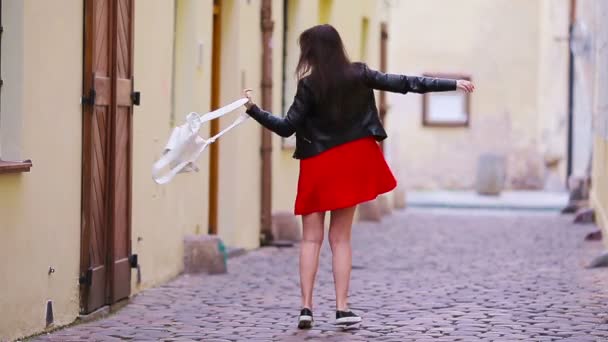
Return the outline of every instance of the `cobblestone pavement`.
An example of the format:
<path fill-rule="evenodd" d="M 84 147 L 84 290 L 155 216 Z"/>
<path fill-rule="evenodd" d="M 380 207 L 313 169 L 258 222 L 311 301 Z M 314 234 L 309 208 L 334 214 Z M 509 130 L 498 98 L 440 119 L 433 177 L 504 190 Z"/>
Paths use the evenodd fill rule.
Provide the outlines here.
<path fill-rule="evenodd" d="M 608 341 L 608 269 L 587 270 L 583 266 L 602 249 L 601 242 L 584 242 L 583 238 L 593 227 L 571 225 L 571 218 L 551 214 L 485 213 L 409 210 L 391 215 L 381 224 L 359 224 L 354 229 L 354 267 L 351 284 L 351 307 L 364 317 L 364 325 L 358 330 L 344 332 L 332 326 L 334 299 L 329 248 L 324 247 L 316 288 L 315 327 L 309 331 L 297 331 L 295 322 L 299 309 L 297 248 L 278 249 L 264 248 L 229 261 L 229 274 L 214 276 L 183 276 L 165 285 L 137 295 L 127 307 L 105 319 L 64 329 L 36 339 L 51 341 L 105 341 L 122 340 L 145 341 L 419 341 Z"/>

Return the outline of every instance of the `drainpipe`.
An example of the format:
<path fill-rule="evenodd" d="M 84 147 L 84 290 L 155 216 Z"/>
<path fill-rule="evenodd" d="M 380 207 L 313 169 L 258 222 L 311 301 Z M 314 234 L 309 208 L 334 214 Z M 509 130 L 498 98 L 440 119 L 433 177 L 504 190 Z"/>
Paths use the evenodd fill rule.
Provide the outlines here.
<path fill-rule="evenodd" d="M 261 245 L 269 245 L 273 239 L 271 230 L 272 222 L 272 211 L 271 207 L 272 193 L 272 161 L 271 157 L 272 153 L 272 140 L 270 131 L 262 126 L 261 131 L 261 156 L 262 160 L 261 175 Z M 262 92 L 262 108 L 272 108 L 272 36 L 274 25 L 272 18 L 272 0 L 262 0 L 261 7 L 261 19 L 262 41 L 263 50 L 262 53 L 262 80 L 261 84 Z"/>
<path fill-rule="evenodd" d="M 380 55 L 380 71 L 386 74 L 387 70 L 387 52 L 388 31 L 386 22 L 382 22 L 381 25 Z M 380 91 L 379 96 L 379 114 L 381 122 L 385 125 L 385 117 L 388 109 L 387 104 L 385 91 Z M 384 152 L 384 141 L 382 141 L 381 144 L 382 151 Z"/>
<path fill-rule="evenodd" d="M 573 151 L 573 143 L 574 99 L 574 78 L 575 74 L 574 65 L 574 54 L 572 50 L 574 27 L 576 19 L 576 10 L 577 0 L 570 0 L 569 32 L 569 70 L 568 75 L 569 79 L 568 92 L 568 121 L 567 144 L 567 174 L 566 183 L 568 186 L 568 179 L 572 173 Z"/>

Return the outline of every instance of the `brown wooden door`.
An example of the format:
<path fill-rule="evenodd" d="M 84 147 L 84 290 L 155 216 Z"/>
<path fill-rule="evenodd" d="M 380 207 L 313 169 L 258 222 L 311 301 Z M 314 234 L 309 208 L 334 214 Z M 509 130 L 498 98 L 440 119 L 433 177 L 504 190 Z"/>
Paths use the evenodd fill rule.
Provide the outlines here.
<path fill-rule="evenodd" d="M 130 292 L 130 269 L 129 264 L 130 246 L 131 161 L 132 87 L 132 37 L 133 7 L 132 0 L 85 0 L 84 82 L 83 113 L 83 155 L 81 242 L 81 312 L 86 313 L 91 312 L 102 306 L 113 303 L 128 296 Z"/>

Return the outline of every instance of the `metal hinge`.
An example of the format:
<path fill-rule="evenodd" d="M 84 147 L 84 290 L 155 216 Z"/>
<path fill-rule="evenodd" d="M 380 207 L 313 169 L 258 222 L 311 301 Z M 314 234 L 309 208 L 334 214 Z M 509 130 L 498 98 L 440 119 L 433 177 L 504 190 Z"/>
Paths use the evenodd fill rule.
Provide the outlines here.
<path fill-rule="evenodd" d="M 139 106 L 140 105 L 141 95 L 139 91 L 138 91 L 131 93 L 131 97 L 133 105 Z"/>
<path fill-rule="evenodd" d="M 86 272 L 79 277 L 79 284 L 82 285 L 91 286 L 92 282 L 92 269 L 88 269 Z"/>
<path fill-rule="evenodd" d="M 88 96 L 83 96 L 81 99 L 81 103 L 84 105 L 95 105 L 96 96 L 96 92 L 95 89 L 90 89 Z"/>
<path fill-rule="evenodd" d="M 129 256 L 129 263 L 131 268 L 137 268 L 139 266 L 138 261 L 138 256 L 137 254 L 133 254 Z"/>

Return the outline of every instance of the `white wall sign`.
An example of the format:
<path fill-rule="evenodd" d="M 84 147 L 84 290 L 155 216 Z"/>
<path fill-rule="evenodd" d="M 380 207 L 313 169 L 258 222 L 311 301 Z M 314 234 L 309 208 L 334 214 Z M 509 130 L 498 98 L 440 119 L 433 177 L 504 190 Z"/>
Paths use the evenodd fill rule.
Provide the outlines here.
<path fill-rule="evenodd" d="M 424 126 L 435 126 L 458 127 L 468 126 L 470 115 L 470 95 L 466 93 L 453 91 L 455 92 L 444 92 L 428 93 L 423 95 L 423 106 L 422 121 Z M 425 74 L 424 77 L 433 77 L 455 79 L 463 79 L 470 80 L 470 76 L 458 75 L 432 74 Z"/>

